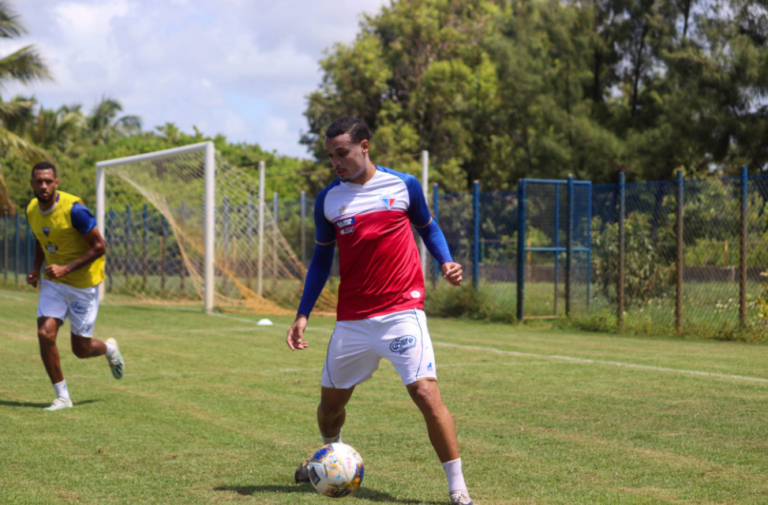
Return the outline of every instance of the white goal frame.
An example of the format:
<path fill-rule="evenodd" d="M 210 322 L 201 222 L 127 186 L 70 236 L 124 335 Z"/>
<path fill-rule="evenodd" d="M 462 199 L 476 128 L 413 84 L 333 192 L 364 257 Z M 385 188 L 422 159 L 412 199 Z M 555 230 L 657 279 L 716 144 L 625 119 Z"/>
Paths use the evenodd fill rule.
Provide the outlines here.
<path fill-rule="evenodd" d="M 214 274 L 215 184 L 215 148 L 213 142 L 209 141 L 182 147 L 110 160 L 101 161 L 96 163 L 96 212 L 97 226 L 102 236 L 106 237 L 105 222 L 105 195 L 106 169 L 112 167 L 139 161 L 146 161 L 165 158 L 186 153 L 201 151 L 205 152 L 204 173 L 205 184 L 204 207 L 204 309 L 207 313 L 212 313 L 214 306 L 215 282 Z M 99 287 L 99 296 L 102 301 L 105 295 L 105 286 L 102 282 Z"/>

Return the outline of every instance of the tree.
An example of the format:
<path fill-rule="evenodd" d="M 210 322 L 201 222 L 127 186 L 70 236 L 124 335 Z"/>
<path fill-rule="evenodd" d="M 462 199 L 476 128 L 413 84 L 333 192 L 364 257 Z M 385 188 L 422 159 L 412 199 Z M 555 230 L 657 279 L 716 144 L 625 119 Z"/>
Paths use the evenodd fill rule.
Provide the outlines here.
<path fill-rule="evenodd" d="M 0 96 L 0 149 L 5 152 L 14 152 L 32 160 L 46 157 L 46 153 L 42 150 L 15 133 L 6 126 L 14 123 L 20 118 L 28 114 L 33 104 L 29 101 L 15 99 L 10 102 L 3 102 Z M 28 45 L 9 55 L 0 58 L 0 88 L 8 82 L 15 81 L 27 84 L 36 80 L 50 79 L 50 74 L 40 54 L 34 46 Z M 10 39 L 20 37 L 25 31 L 18 18 L 6 1 L 0 0 L 0 38 Z"/>

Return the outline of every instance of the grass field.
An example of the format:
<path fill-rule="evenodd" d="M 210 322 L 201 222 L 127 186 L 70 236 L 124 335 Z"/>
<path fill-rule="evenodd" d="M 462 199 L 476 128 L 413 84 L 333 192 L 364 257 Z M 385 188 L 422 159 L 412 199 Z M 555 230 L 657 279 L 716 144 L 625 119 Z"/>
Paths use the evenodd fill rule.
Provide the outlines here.
<path fill-rule="evenodd" d="M 299 504 L 331 503 L 309 486 L 293 484 L 293 470 L 302 459 L 321 445 L 314 418 L 324 354 L 334 320 L 313 317 L 307 337 L 311 347 L 302 353 L 291 353 L 283 342 L 289 318 L 273 318 L 275 327 L 256 327 L 257 315 L 207 316 L 192 310 L 102 305 L 96 336 L 118 338 L 127 364 L 127 375 L 120 381 L 113 380 L 104 359 L 78 360 L 68 351 L 67 324 L 59 341 L 63 367 L 76 408 L 52 413 L 41 410 L 54 398 L 39 357 L 35 331 L 36 293 L 0 289 L 0 504 L 185 504 L 214 503 Z M 443 395 L 456 420 L 466 479 L 477 504 L 547 504 L 768 503 L 768 445 L 765 424 L 768 414 L 768 347 L 763 345 L 566 332 L 544 326 L 514 326 L 430 319 Z M 372 380 L 359 386 L 349 406 L 343 440 L 360 451 L 367 465 L 363 486 L 348 503 L 447 504 L 445 476 L 426 438 L 425 426 L 391 366 L 384 362 Z"/>

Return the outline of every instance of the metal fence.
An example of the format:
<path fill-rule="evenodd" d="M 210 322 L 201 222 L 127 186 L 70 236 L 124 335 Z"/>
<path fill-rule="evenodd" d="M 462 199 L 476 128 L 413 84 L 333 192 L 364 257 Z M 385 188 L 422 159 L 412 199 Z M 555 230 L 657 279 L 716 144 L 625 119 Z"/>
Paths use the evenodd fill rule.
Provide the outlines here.
<path fill-rule="evenodd" d="M 624 184 L 594 185 L 585 181 L 522 180 L 516 192 L 481 192 L 477 182 L 470 193 L 442 194 L 436 185 L 431 188 L 430 203 L 434 217 L 446 236 L 453 258 L 464 266 L 467 285 L 482 295 L 484 303 L 515 318 L 603 316 L 630 330 L 692 334 L 731 331 L 768 317 L 768 294 L 762 274 L 768 267 L 768 175 L 747 176 L 745 168 L 741 176 L 684 181 L 681 173 L 672 181 Z M 34 240 L 23 216 L 0 218 L 2 277 L 5 285 L 23 285 L 32 262 Z M 310 263 L 314 246 L 314 199 L 284 201 L 275 196 L 271 207 L 281 233 L 306 266 Z M 165 237 L 163 220 L 150 211 L 149 238 L 143 236 L 134 255 L 143 258 L 145 250 L 159 249 L 152 243 Z M 425 276 L 437 290 L 444 289 L 438 265 L 432 263 Z M 125 224 L 110 215 L 107 236 L 113 238 L 120 235 Z M 168 276 L 179 276 L 177 255 L 171 251 L 166 258 Z M 337 262 L 332 275 L 338 276 Z"/>

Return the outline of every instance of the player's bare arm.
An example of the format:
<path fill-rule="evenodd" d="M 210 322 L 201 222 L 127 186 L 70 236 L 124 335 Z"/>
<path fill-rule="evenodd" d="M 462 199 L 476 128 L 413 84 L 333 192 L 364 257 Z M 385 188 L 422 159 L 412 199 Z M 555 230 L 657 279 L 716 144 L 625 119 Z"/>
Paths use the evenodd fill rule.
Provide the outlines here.
<path fill-rule="evenodd" d="M 309 344 L 303 341 L 303 334 L 306 328 L 308 322 L 307 315 L 299 314 L 294 322 L 289 329 L 287 334 L 286 341 L 287 344 L 291 350 L 304 350 Z"/>
<path fill-rule="evenodd" d="M 40 272 L 44 259 L 44 252 L 39 242 L 35 238 L 35 249 L 33 267 L 32 271 L 28 274 L 27 279 L 27 283 L 31 285 L 36 288 L 40 277 Z"/>
<path fill-rule="evenodd" d="M 106 250 L 106 246 L 102 236 L 97 228 L 93 228 L 82 236 L 90 246 L 89 250 L 81 257 L 64 266 L 56 265 L 47 265 L 45 271 L 45 275 L 52 279 L 58 279 L 77 269 L 87 265 L 105 254 Z"/>

